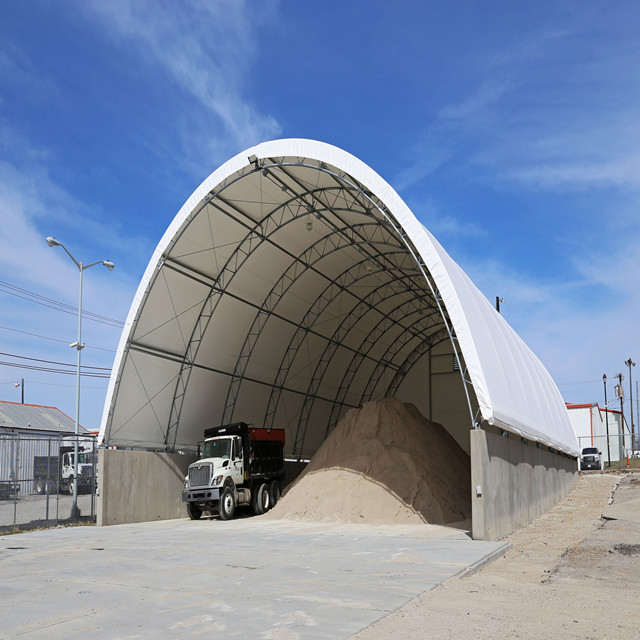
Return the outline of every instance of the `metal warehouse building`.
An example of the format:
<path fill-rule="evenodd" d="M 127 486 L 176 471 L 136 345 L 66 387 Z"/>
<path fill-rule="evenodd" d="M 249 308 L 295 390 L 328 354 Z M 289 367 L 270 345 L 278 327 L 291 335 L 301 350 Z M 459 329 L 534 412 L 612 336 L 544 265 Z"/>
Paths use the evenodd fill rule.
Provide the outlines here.
<path fill-rule="evenodd" d="M 176 452 L 192 450 L 204 427 L 239 420 L 286 430 L 288 456 L 310 458 L 343 414 L 369 400 L 392 396 L 415 404 L 426 417 L 442 423 L 471 458 L 474 538 L 497 538 L 549 508 L 569 490 L 575 479 L 578 446 L 563 400 L 547 370 L 394 191 L 375 171 L 345 151 L 316 141 L 293 139 L 262 143 L 234 157 L 208 177 L 179 211 L 153 254 L 134 299 L 119 344 L 102 419 L 100 438 L 111 450 L 103 450 L 99 522 L 107 523 L 181 516 L 180 491 L 186 465 L 194 458 Z"/>

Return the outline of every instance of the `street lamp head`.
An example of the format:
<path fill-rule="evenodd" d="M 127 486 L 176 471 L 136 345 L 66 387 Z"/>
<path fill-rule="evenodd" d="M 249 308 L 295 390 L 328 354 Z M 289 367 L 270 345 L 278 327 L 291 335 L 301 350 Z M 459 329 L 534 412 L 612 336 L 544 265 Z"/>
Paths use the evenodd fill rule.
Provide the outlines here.
<path fill-rule="evenodd" d="M 115 265 L 111 261 L 105 260 L 107 261 L 102 261 L 102 264 L 110 271 L 112 271 L 113 270 Z"/>
<path fill-rule="evenodd" d="M 606 383 L 607 378 L 606 374 L 603 374 L 602 379 L 604 380 L 602 381 Z"/>
<path fill-rule="evenodd" d="M 55 237 L 48 237 L 47 236 L 46 241 L 49 247 L 59 246 L 62 244 L 56 240 Z"/>

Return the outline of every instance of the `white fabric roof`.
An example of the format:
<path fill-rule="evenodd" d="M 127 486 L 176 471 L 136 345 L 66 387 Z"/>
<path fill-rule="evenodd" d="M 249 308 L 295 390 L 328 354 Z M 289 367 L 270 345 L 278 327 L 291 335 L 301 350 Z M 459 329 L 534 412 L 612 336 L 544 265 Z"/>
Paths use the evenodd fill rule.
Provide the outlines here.
<path fill-rule="evenodd" d="M 578 447 L 561 394 L 543 365 L 413 214 L 391 186 L 363 162 L 336 147 L 310 140 L 290 139 L 262 143 L 234 157 L 209 176 L 181 208 L 155 250 L 131 306 L 116 355 L 101 424 L 101 439 L 112 445 L 175 449 L 192 446 L 202 435 L 203 427 L 239 420 L 287 428 L 288 452 L 311 456 L 346 408 L 392 393 L 426 350 L 454 334 L 469 385 L 470 408 L 486 422 L 576 456 Z"/>

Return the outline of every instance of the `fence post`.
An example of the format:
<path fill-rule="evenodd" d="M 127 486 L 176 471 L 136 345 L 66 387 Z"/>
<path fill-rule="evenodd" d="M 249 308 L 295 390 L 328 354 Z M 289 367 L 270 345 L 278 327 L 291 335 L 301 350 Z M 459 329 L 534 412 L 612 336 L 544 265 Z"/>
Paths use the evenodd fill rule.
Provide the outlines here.
<path fill-rule="evenodd" d="M 15 455 L 12 462 L 13 468 L 11 474 L 11 482 L 15 484 L 14 499 L 14 512 L 13 527 L 16 528 L 17 518 L 17 505 L 19 489 L 18 476 L 18 467 L 19 447 L 19 443 L 18 436 L 14 434 L 13 438 Z"/>

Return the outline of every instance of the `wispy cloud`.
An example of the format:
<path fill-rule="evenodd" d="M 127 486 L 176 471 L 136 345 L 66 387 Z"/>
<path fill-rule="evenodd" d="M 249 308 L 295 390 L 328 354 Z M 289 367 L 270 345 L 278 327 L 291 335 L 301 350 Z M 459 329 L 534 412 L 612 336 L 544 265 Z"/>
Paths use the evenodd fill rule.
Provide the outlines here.
<path fill-rule="evenodd" d="M 425 202 L 421 202 L 411 208 L 416 216 L 433 235 L 440 239 L 465 238 L 477 238 L 486 237 L 487 234 L 486 230 L 475 223 L 457 218 L 449 213 L 444 213 L 434 204 L 432 200 Z"/>
<path fill-rule="evenodd" d="M 567 402 L 601 401 L 601 376 L 604 372 L 611 375 L 622 369 L 622 363 L 639 345 L 633 337 L 637 334 L 637 319 L 640 314 L 640 293 L 636 282 L 640 267 L 640 257 L 629 244 L 621 247 L 622 259 L 616 254 L 611 254 L 605 247 L 590 256 L 590 260 L 576 260 L 574 270 L 563 279 L 555 279 L 519 271 L 496 260 L 466 261 L 463 266 L 472 279 L 493 304 L 496 294 L 505 299 L 500 312 L 542 361 L 556 381 L 561 384 L 560 390 Z"/>
<path fill-rule="evenodd" d="M 68 287 L 75 267 L 62 252 L 52 251 L 44 241 L 47 235 L 56 235 L 72 252 L 78 252 L 78 260 L 126 259 L 131 266 L 131 256 L 145 256 L 139 259 L 142 263 L 152 251 L 151 241 L 133 234 L 103 216 L 102 212 L 71 194 L 51 179 L 47 167 L 48 162 L 53 161 L 49 153 L 34 146 L 14 132 L 7 133 L 6 128 L 0 127 L 0 145 L 7 140 L 21 150 L 22 162 L 0 160 L 0 222 L 2 226 L 3 249 L 0 253 L 0 275 L 7 280 L 40 290 L 43 286 L 52 294 L 70 303 L 75 303 L 75 287 Z M 115 286 L 111 287 L 113 296 L 110 307 L 125 315 L 133 290 L 135 276 L 127 275 L 127 269 L 110 279 Z M 96 306 L 105 302 L 104 298 L 96 296 Z M 64 277 L 52 277 L 52 273 L 63 273 Z M 136 263 L 135 272 L 144 266 Z"/>
<path fill-rule="evenodd" d="M 253 11 L 242 0 L 226 0 L 215 2 L 196 0 L 178 4 L 145 0 L 119 0 L 114 2 L 97 2 L 81 3 L 86 15 L 105 29 L 116 46 L 133 47 L 136 56 L 142 56 L 149 64 L 162 68 L 168 75 L 169 81 L 193 98 L 197 105 L 216 120 L 218 126 L 198 131 L 198 144 L 214 152 L 229 144 L 238 149 L 281 134 L 281 128 L 274 116 L 262 113 L 246 95 L 245 88 L 247 73 L 257 56 L 254 22 L 265 16 L 265 7 Z M 197 115 L 192 122 L 194 128 L 199 124 Z"/>
<path fill-rule="evenodd" d="M 461 121 L 467 124 L 473 123 L 483 119 L 499 102 L 501 98 L 510 88 L 509 83 L 503 80 L 493 79 L 489 79 L 483 83 L 472 93 L 462 101 L 444 106 L 438 113 L 439 120 L 446 121 L 450 120 Z"/>

